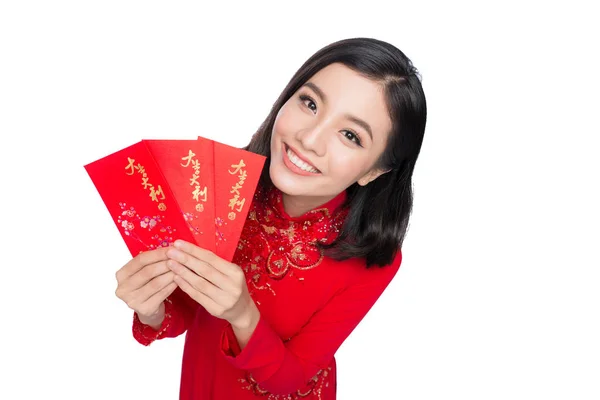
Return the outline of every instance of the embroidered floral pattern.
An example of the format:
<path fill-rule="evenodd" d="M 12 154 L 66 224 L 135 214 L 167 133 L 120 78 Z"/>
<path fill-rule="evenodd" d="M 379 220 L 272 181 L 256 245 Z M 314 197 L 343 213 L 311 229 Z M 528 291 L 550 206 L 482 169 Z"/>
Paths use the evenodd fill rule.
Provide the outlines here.
<path fill-rule="evenodd" d="M 305 388 L 299 390 L 295 393 L 287 395 L 275 395 L 261 388 L 259 384 L 255 380 L 250 373 L 246 373 L 245 377 L 239 380 L 242 384 L 244 389 L 252 391 L 255 395 L 263 397 L 267 400 L 293 400 L 306 399 L 308 398 L 322 400 L 321 396 L 323 389 L 329 386 L 329 377 L 331 373 L 331 367 L 326 368 L 328 369 L 318 371 L 316 375 L 309 381 Z"/>
<path fill-rule="evenodd" d="M 338 210 L 332 217 L 328 208 L 324 207 L 310 211 L 299 218 L 287 218 L 283 207 L 281 191 L 273 189 L 267 195 L 267 203 L 256 199 L 263 195 L 259 188 L 256 194 L 246 221 L 238 248 L 233 261 L 244 270 L 250 291 L 257 290 L 268 290 L 275 294 L 268 282 L 272 280 L 280 280 L 288 275 L 293 276 L 294 270 L 302 271 L 314 268 L 321 264 L 324 256 L 322 251 L 317 247 L 317 243 L 331 243 L 337 236 L 346 215 L 346 210 Z"/>
<path fill-rule="evenodd" d="M 172 320 L 172 316 L 171 312 L 173 306 L 172 302 L 169 298 L 165 298 L 165 318 L 163 323 L 163 327 L 158 331 L 155 330 L 151 327 L 142 323 L 139 319 L 137 313 L 134 313 L 133 335 L 143 344 L 147 346 L 156 340 L 163 336 L 170 326 Z"/>

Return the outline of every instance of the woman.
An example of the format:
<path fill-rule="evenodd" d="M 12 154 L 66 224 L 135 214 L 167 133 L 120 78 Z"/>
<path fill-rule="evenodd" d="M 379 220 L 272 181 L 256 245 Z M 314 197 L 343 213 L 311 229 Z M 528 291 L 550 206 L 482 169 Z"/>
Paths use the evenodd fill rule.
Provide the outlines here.
<path fill-rule="evenodd" d="M 335 352 L 371 308 L 400 268 L 402 246 L 412 206 L 411 178 L 424 136 L 426 116 L 425 97 L 415 67 L 401 51 L 382 41 L 361 38 L 338 41 L 318 51 L 295 74 L 245 149 L 268 157 L 232 263 L 190 243 L 177 241 L 174 245 L 138 255 L 117 272 L 117 295 L 134 310 L 133 336 L 143 345 L 187 332 L 183 357 L 180 399 L 335 399 L 336 383 Z"/>

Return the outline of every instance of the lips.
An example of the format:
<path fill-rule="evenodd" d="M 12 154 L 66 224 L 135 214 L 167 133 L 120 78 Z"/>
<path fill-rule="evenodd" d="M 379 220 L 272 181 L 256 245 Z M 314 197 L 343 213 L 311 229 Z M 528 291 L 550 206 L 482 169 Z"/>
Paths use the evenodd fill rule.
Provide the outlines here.
<path fill-rule="evenodd" d="M 304 157 L 300 154 L 293 148 L 286 144 L 284 144 L 284 151 L 287 153 L 289 151 L 293 152 L 297 158 L 301 160 L 316 170 L 320 173 L 320 171 L 317 167 Z"/>

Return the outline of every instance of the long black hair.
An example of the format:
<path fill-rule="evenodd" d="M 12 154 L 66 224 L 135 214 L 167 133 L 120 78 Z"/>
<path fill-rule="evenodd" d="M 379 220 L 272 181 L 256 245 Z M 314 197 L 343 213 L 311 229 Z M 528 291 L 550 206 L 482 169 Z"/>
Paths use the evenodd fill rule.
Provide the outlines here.
<path fill-rule="evenodd" d="M 329 245 L 320 244 L 326 255 L 338 260 L 356 257 L 365 258 L 367 266 L 376 265 L 383 266 L 390 263 L 402 245 L 407 230 L 413 202 L 412 176 L 423 140 L 426 122 L 426 102 L 419 73 L 405 54 L 389 43 L 371 38 L 352 38 L 335 42 L 321 49 L 308 59 L 293 76 L 274 104 L 269 114 L 244 149 L 267 157 L 260 179 L 260 185 L 267 188 L 273 185 L 269 173 L 271 136 L 276 117 L 280 109 L 297 90 L 321 69 L 333 63 L 340 63 L 370 79 L 380 83 L 385 87 L 386 101 L 392 125 L 386 148 L 374 167 L 386 172 L 365 186 L 355 183 L 347 189 L 347 197 L 344 207 L 348 207 L 348 213 L 337 239 Z"/>

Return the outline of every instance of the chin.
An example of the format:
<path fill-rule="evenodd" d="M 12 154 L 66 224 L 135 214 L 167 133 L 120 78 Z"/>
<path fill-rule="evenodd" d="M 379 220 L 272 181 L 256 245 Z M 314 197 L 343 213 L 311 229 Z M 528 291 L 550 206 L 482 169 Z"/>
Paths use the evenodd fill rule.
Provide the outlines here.
<path fill-rule="evenodd" d="M 327 177 L 321 175 L 312 177 L 299 175 L 291 171 L 285 164 L 283 160 L 283 155 L 280 149 L 272 149 L 269 173 L 273 185 L 282 192 L 289 196 L 318 197 L 330 195 L 322 193 L 324 188 L 330 186 L 326 184 Z M 280 141 L 277 145 L 281 145 Z"/>
<path fill-rule="evenodd" d="M 288 178 L 290 177 L 283 176 L 285 172 L 281 170 L 286 167 L 282 165 L 276 166 L 275 167 L 272 163 L 269 171 L 271 180 L 274 186 L 282 192 L 288 195 L 295 195 L 296 190 L 298 185 L 293 182 Z"/>

